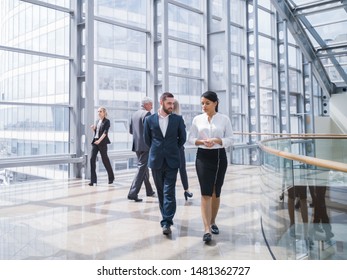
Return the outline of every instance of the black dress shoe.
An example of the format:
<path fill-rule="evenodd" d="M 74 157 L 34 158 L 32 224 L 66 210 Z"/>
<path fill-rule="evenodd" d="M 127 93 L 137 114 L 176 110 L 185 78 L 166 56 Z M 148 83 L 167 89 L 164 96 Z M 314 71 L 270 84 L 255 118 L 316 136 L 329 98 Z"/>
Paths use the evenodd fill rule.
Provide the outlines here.
<path fill-rule="evenodd" d="M 184 191 L 184 195 L 186 202 L 188 199 L 188 197 L 191 198 L 193 197 L 193 193 L 186 191 Z"/>
<path fill-rule="evenodd" d="M 94 183 L 91 183 L 91 182 L 88 184 L 89 186 L 93 186 L 94 185 Z M 95 183 L 96 184 L 96 183 Z"/>
<path fill-rule="evenodd" d="M 129 201 L 130 200 L 134 200 L 136 202 L 142 202 L 143 200 L 137 197 L 136 198 L 132 198 L 128 196 Z"/>
<path fill-rule="evenodd" d="M 165 225 L 162 227 L 162 231 L 164 235 L 168 235 L 171 234 L 171 230 L 170 226 Z"/>
<path fill-rule="evenodd" d="M 147 194 L 147 197 L 154 197 L 155 196 L 155 192 L 154 191 L 150 194 Z"/>
<path fill-rule="evenodd" d="M 109 181 L 108 184 L 113 184 L 114 181 L 112 180 L 113 181 Z"/>
<path fill-rule="evenodd" d="M 211 224 L 211 232 L 214 234 L 219 234 L 219 227 L 218 229 L 217 225 L 213 224 L 212 226 Z"/>
<path fill-rule="evenodd" d="M 205 243 L 209 243 L 212 239 L 212 237 L 211 233 L 205 233 L 203 236 L 203 240 Z"/>

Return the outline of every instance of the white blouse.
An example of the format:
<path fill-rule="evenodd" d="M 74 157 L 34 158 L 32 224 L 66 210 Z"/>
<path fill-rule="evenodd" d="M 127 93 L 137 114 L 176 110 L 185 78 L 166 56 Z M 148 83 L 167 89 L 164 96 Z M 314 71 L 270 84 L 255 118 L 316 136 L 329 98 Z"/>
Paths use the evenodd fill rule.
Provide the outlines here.
<path fill-rule="evenodd" d="M 211 119 L 209 123 L 208 118 L 206 113 L 201 114 L 195 117 L 194 117 L 190 131 L 189 136 L 189 142 L 194 145 L 195 145 L 196 140 L 199 140 L 211 138 L 220 138 L 222 141 L 222 145 L 216 143 L 213 147 L 207 147 L 204 145 L 200 145 L 197 147 L 207 149 L 212 149 L 225 148 L 231 146 L 233 143 L 233 133 L 231 123 L 229 117 L 223 114 L 217 112 Z"/>
<path fill-rule="evenodd" d="M 100 118 L 97 124 L 96 129 L 96 130 L 94 138 L 98 139 L 99 137 L 99 133 L 102 122 L 102 121 Z"/>

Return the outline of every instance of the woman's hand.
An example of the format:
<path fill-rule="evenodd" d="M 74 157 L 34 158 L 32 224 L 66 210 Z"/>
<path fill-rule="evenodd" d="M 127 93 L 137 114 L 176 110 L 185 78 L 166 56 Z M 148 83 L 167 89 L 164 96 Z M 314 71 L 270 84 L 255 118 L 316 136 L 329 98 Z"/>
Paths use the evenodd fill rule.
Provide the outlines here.
<path fill-rule="evenodd" d="M 213 138 L 209 138 L 211 139 L 206 139 L 202 140 L 204 146 L 208 147 L 212 147 L 216 144 L 215 143 Z"/>

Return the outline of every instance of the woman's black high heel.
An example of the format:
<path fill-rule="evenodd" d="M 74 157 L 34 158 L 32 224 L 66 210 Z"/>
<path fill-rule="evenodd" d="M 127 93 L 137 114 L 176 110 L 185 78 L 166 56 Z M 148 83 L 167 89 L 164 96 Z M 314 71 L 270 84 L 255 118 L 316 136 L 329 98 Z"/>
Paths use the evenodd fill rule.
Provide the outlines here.
<path fill-rule="evenodd" d="M 193 197 L 193 193 L 186 191 L 184 191 L 184 194 L 185 200 L 188 200 L 188 197 L 191 198 Z"/>

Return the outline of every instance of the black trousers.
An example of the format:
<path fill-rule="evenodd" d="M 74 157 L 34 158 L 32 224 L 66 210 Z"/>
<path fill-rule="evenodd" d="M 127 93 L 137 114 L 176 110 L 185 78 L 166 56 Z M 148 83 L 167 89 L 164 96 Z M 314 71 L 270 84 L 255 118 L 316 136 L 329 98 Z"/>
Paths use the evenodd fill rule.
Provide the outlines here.
<path fill-rule="evenodd" d="M 106 170 L 108 174 L 108 178 L 109 182 L 114 180 L 114 175 L 112 167 L 109 158 L 107 154 L 107 144 L 103 145 L 100 145 L 92 144 L 92 148 L 90 161 L 91 171 L 91 183 L 97 183 L 96 166 L 96 160 L 98 152 L 100 152 L 101 158 Z"/>

